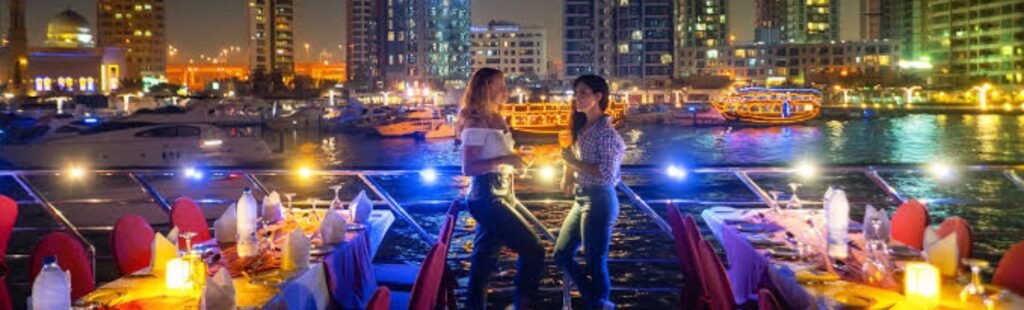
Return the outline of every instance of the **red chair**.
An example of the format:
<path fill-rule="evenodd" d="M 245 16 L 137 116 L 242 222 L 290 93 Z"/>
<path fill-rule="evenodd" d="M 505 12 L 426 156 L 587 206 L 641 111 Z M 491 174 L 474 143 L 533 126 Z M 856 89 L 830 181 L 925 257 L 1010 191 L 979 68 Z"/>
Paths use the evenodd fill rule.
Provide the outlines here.
<path fill-rule="evenodd" d="M 1012 246 L 1004 254 L 996 267 L 994 275 L 991 283 L 1009 290 L 1018 295 L 1024 295 L 1024 241 L 1019 241 Z"/>
<path fill-rule="evenodd" d="M 434 310 L 439 304 L 440 296 L 443 278 L 446 268 L 446 253 L 447 244 L 438 241 L 429 251 L 418 273 L 409 298 L 409 309 L 414 310 Z"/>
<path fill-rule="evenodd" d="M 390 307 L 390 297 L 391 293 L 389 288 L 385 286 L 380 286 L 375 292 L 372 296 L 367 305 L 366 310 L 388 310 Z"/>
<path fill-rule="evenodd" d="M 204 242 L 212 238 L 211 237 L 206 219 L 198 205 L 190 197 L 181 197 L 176 199 L 172 207 L 171 214 L 171 221 L 172 225 L 178 227 L 181 233 L 188 232 L 193 232 L 197 235 L 192 238 L 192 244 L 196 244 Z M 180 248 L 184 249 L 186 245 L 184 238 L 180 237 L 178 244 Z"/>
<path fill-rule="evenodd" d="M 54 232 L 45 236 L 36 246 L 32 253 L 30 263 L 30 281 L 34 281 L 41 269 L 43 258 L 47 256 L 56 256 L 58 264 L 63 270 L 70 272 L 72 284 L 71 300 L 76 300 L 95 290 L 94 276 L 91 261 L 82 243 L 74 236 L 65 232 Z"/>
<path fill-rule="evenodd" d="M 923 245 L 925 230 L 929 222 L 929 218 L 927 208 L 922 204 L 916 200 L 909 200 L 898 207 L 892 217 L 890 228 L 890 238 L 909 247 L 919 250 L 923 250 Z"/>
<path fill-rule="evenodd" d="M 968 223 L 962 218 L 954 216 L 946 219 L 940 225 L 937 232 L 940 238 L 944 238 L 950 234 L 955 232 L 957 235 L 957 245 L 960 258 L 967 258 L 971 257 L 973 240 L 973 233 Z"/>
<path fill-rule="evenodd" d="M 766 288 L 761 288 L 758 293 L 758 310 L 781 310 L 786 309 L 781 306 L 778 300 L 770 289 Z"/>
<path fill-rule="evenodd" d="M 155 235 L 154 231 L 148 222 L 142 217 L 138 215 L 127 215 L 120 218 L 115 224 L 111 237 L 111 249 L 113 253 L 115 261 L 122 276 L 131 274 L 149 266 L 152 254 L 152 246 Z"/>
<path fill-rule="evenodd" d="M 684 286 L 681 293 L 682 301 L 682 309 L 694 309 L 699 308 L 704 299 L 698 272 L 698 260 L 696 254 L 696 243 L 692 237 L 696 235 L 690 228 L 696 226 L 690 226 L 689 221 L 694 221 L 692 217 L 688 215 L 686 219 L 681 215 L 677 207 L 673 204 L 669 204 L 668 209 L 668 220 L 671 227 L 674 241 L 677 253 L 678 262 L 681 268 L 684 282 Z"/>
<path fill-rule="evenodd" d="M 700 267 L 701 281 L 703 285 L 703 290 L 706 292 L 708 309 L 715 310 L 733 310 L 737 309 L 737 305 L 733 296 L 733 292 L 724 267 L 721 261 L 707 240 L 701 240 L 698 250 L 701 262 Z"/>
<path fill-rule="evenodd" d="M 9 270 L 4 258 L 6 251 L 18 214 L 18 206 L 16 202 L 7 196 L 0 195 L 0 310 L 5 310 L 12 309 L 11 300 L 6 284 L 6 280 Z"/>

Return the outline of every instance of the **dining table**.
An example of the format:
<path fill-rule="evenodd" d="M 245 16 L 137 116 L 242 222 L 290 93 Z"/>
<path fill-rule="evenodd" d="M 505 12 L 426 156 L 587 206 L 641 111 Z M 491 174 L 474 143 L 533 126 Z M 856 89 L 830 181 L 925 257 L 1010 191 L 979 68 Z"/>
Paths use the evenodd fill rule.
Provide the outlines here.
<path fill-rule="evenodd" d="M 821 253 L 827 253 L 827 234 L 825 212 L 821 209 L 735 208 L 722 206 L 705 209 L 700 216 L 724 250 L 728 268 L 727 274 L 737 305 L 756 300 L 759 288 L 770 288 L 784 304 L 793 309 L 840 309 L 853 308 L 876 309 L 919 309 L 920 305 L 903 295 L 902 269 L 910 262 L 924 262 L 924 255 L 919 251 L 895 245 L 885 254 L 884 272 L 865 273 L 861 268 L 867 264 L 880 262 L 878 251 L 869 253 L 863 227 L 855 221 L 850 221 L 848 232 L 848 256 L 843 259 L 831 258 Z M 976 296 L 961 297 L 961 292 L 966 284 L 962 279 L 942 278 L 938 308 L 947 309 L 1024 309 L 1024 297 L 991 285 L 986 285 L 988 298 Z M 869 262 L 869 256 L 876 258 Z"/>
<path fill-rule="evenodd" d="M 319 244 L 319 228 L 306 226 L 301 227 L 312 236 L 312 247 L 308 267 L 287 271 L 281 268 L 281 255 L 288 229 L 295 229 L 293 222 L 273 224 L 260 230 L 262 234 L 267 228 L 274 232 L 262 241 L 260 254 L 255 258 L 238 259 L 236 244 L 218 244 L 214 239 L 194 245 L 197 253 L 201 251 L 210 276 L 223 267 L 230 270 L 237 309 L 326 309 L 330 308 L 363 309 L 378 285 L 371 265 L 376 251 L 395 218 L 391 210 L 374 210 L 365 224 L 348 224 L 343 242 L 327 245 Z M 151 273 L 148 268 L 104 284 L 75 302 L 76 307 L 86 309 L 136 309 L 167 308 L 200 309 L 202 289 L 183 294 L 166 289 L 165 275 Z M 324 219 L 325 210 L 313 213 L 308 211 L 298 211 L 293 215 L 315 225 L 317 219 Z"/>

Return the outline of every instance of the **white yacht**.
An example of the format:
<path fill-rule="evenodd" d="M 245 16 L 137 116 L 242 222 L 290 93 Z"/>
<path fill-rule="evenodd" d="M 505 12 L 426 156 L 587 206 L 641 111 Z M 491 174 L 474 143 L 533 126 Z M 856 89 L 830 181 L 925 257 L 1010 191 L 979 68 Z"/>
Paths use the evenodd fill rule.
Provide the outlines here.
<path fill-rule="evenodd" d="M 186 107 L 181 107 L 172 105 L 160 107 L 152 110 L 146 109 L 138 110 L 133 114 L 118 121 L 161 123 L 203 123 L 221 126 L 247 126 L 260 124 L 263 120 L 263 112 L 267 108 L 265 103 L 259 102 L 251 102 L 212 100 L 190 100 L 185 103 Z"/>
<path fill-rule="evenodd" d="M 417 136 L 422 136 L 429 139 L 436 138 L 450 138 L 455 136 L 453 125 L 442 115 L 439 110 L 431 109 L 427 110 L 412 110 L 405 113 L 390 121 L 373 126 L 379 135 L 386 137 Z"/>
<path fill-rule="evenodd" d="M 208 124 L 156 124 L 141 122 L 110 122 L 76 132 L 74 127 L 66 127 L 57 130 L 60 134 L 42 136 L 38 140 L 3 145 L 0 149 L 0 158 L 18 167 L 36 167 L 59 168 L 72 164 L 94 167 L 138 167 L 229 166 L 264 163 L 275 160 L 276 156 L 263 140 L 257 136 L 240 134 L 237 130 L 228 131 Z"/>

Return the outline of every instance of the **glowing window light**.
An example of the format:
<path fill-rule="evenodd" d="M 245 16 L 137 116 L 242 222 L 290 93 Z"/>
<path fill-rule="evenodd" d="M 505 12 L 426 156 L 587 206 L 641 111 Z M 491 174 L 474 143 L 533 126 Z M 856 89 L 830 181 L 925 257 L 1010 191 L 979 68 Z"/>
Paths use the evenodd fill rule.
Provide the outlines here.
<path fill-rule="evenodd" d="M 428 183 L 432 183 L 436 181 L 438 177 L 438 172 L 433 168 L 427 168 L 422 170 L 418 173 L 423 181 Z"/>

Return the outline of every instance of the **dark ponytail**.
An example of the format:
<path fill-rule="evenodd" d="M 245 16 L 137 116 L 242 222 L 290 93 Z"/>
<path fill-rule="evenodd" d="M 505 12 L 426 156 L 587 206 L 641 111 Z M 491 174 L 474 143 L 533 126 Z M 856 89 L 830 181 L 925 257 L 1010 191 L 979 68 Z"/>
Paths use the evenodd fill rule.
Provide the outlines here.
<path fill-rule="evenodd" d="M 602 112 L 606 111 L 609 105 L 609 85 L 605 79 L 597 75 L 588 74 L 578 77 L 573 83 L 573 90 L 580 84 L 584 84 L 590 88 L 592 92 L 602 94 L 598 101 L 598 106 Z M 586 122 L 586 114 L 577 110 L 577 106 L 574 99 L 571 104 L 570 114 L 570 129 L 572 134 L 573 142 L 575 143 Z"/>

